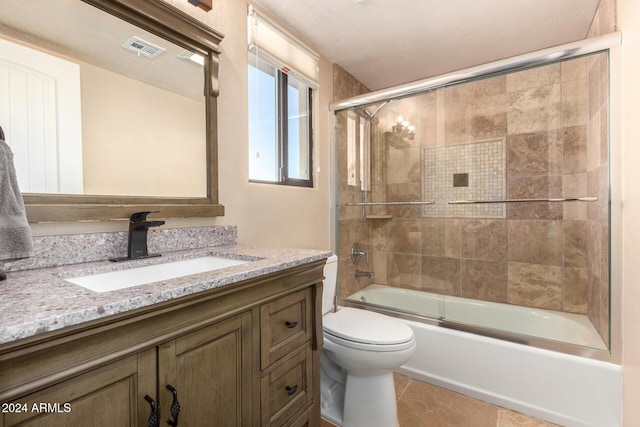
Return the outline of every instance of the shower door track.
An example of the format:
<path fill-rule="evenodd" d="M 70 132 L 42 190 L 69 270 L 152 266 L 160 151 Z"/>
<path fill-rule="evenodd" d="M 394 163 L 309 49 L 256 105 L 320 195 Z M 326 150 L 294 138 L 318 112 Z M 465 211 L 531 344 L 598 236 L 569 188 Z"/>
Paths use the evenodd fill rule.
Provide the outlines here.
<path fill-rule="evenodd" d="M 469 80 L 504 72 L 540 65 L 587 54 L 606 50 L 615 46 L 620 46 L 622 39 L 622 33 L 618 31 L 597 37 L 589 38 L 504 59 L 408 83 L 367 93 L 339 101 L 332 102 L 328 105 L 331 111 L 338 111 L 345 110 L 420 93 Z"/>

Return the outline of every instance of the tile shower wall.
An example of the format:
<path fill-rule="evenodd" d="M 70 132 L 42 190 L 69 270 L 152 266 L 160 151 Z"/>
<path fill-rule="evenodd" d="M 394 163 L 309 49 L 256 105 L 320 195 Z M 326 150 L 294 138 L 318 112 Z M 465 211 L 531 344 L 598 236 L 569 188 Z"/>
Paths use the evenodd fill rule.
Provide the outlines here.
<path fill-rule="evenodd" d="M 368 279 L 354 279 L 348 255 L 351 244 L 357 242 L 371 254 L 368 268 L 375 272 L 375 283 L 479 299 L 583 314 L 587 314 L 604 339 L 608 341 L 608 188 L 607 58 L 604 53 L 446 88 L 393 102 L 382 108 L 372 123 L 372 190 L 367 198 L 376 201 L 436 200 L 433 206 L 401 206 L 368 208 L 367 213 L 392 215 L 391 219 L 362 220 L 362 208 L 344 207 L 346 201 L 362 201 L 362 191 L 346 185 L 346 177 L 339 176 L 340 194 L 339 248 L 342 261 L 340 288 L 341 295 L 348 295 L 370 283 Z M 503 198 L 517 199 L 584 196 L 599 196 L 597 203 L 529 203 L 449 208 L 444 200 L 464 198 Z M 390 132 L 399 114 L 415 125 L 415 140 L 402 139 Z M 338 116 L 338 162 L 342 161 L 344 124 L 341 112 Z M 469 188 L 453 188 L 453 173 L 468 173 Z M 480 190 L 477 179 L 496 172 L 502 175 L 491 184 Z M 482 154 L 490 164 L 482 167 L 472 161 Z M 455 160 L 446 160 L 454 153 L 461 155 Z"/>
<path fill-rule="evenodd" d="M 446 202 L 453 200 L 500 200 L 505 198 L 505 158 L 504 139 L 494 141 L 448 146 L 424 147 L 422 160 L 423 168 L 423 200 L 430 200 L 436 202 L 432 205 L 423 206 L 422 217 L 482 217 L 505 218 L 506 209 L 504 204 L 471 204 L 451 205 Z M 458 176 L 463 178 L 456 182 Z"/>
<path fill-rule="evenodd" d="M 348 185 L 348 166 L 347 121 L 348 113 L 342 113 L 337 116 L 336 126 L 337 162 L 338 173 L 337 182 L 339 198 L 337 211 L 338 219 L 338 227 L 337 254 L 339 258 L 338 267 L 338 282 L 339 286 L 338 293 L 343 296 L 349 295 L 362 288 L 364 281 L 356 282 L 354 277 L 356 268 L 350 260 L 350 251 L 353 244 L 358 242 L 364 250 L 369 251 L 371 230 L 369 223 L 362 220 L 362 209 L 343 206 L 348 202 L 361 202 L 363 196 L 359 186 Z M 333 79 L 334 89 L 334 100 L 339 100 L 369 92 L 369 89 L 338 65 L 334 65 Z M 359 268 L 364 269 L 370 268 L 363 263 Z M 354 169 L 359 170 L 359 162 Z"/>
<path fill-rule="evenodd" d="M 607 203 L 603 203 L 609 187 L 608 168 L 608 109 L 608 59 L 603 55 L 587 58 L 588 100 L 588 158 L 587 156 L 588 191 L 598 191 L 601 195 L 599 205 L 591 207 L 587 212 L 589 228 L 587 237 L 588 281 L 588 314 L 591 321 L 608 344 L 610 324 L 609 309 L 610 286 L 609 281 L 609 207 Z M 616 0 L 601 0 L 587 36 L 594 37 L 616 31 Z"/>
<path fill-rule="evenodd" d="M 608 58 L 604 55 L 587 57 L 588 104 L 587 141 L 586 155 L 587 192 L 599 196 L 599 202 L 587 206 L 586 235 L 586 247 L 588 294 L 588 315 L 595 327 L 608 344 L 609 322 L 609 186 L 608 113 Z"/>

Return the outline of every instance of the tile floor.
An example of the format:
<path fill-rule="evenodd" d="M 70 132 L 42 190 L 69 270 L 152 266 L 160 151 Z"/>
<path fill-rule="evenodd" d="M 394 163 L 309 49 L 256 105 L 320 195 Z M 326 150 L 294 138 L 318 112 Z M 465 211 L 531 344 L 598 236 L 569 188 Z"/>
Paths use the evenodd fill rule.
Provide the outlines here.
<path fill-rule="evenodd" d="M 556 425 L 541 420 L 453 392 L 395 373 L 395 380 L 399 419 L 400 427 L 551 427 Z M 323 420 L 321 426 L 330 427 L 334 425 Z"/>

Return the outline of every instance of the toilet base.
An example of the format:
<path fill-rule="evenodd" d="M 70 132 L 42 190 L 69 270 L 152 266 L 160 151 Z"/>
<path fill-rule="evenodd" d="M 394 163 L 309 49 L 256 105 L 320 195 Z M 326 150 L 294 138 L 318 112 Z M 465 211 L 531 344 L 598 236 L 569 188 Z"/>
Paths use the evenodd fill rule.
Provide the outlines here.
<path fill-rule="evenodd" d="M 344 401 L 346 374 L 338 365 L 329 358 L 324 350 L 321 352 L 321 414 L 323 418 L 338 426 L 342 426 Z"/>
<path fill-rule="evenodd" d="M 392 371 L 372 376 L 365 376 L 349 375 L 346 379 L 346 385 L 331 379 L 323 372 L 321 383 L 322 396 L 321 401 L 321 414 L 323 418 L 338 426 L 347 427 L 398 427 L 397 411 L 395 389 Z"/>
<path fill-rule="evenodd" d="M 347 374 L 344 407 L 342 427 L 398 427 L 395 387 L 392 371 L 387 371 L 376 375 L 360 376 Z"/>

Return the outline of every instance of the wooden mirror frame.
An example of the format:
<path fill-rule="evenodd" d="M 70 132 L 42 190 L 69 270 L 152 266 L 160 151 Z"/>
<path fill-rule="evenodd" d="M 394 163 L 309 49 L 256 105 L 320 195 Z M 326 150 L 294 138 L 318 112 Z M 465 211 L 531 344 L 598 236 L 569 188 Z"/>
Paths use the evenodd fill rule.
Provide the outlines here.
<path fill-rule="evenodd" d="M 217 97 L 219 92 L 218 75 L 218 66 L 219 44 L 224 36 L 196 19 L 161 0 L 148 0 L 134 3 L 126 0 L 82 0 L 82 1 L 187 49 L 205 57 L 204 72 L 204 89 L 206 117 L 207 195 L 201 198 L 171 197 L 105 196 L 27 193 L 23 194 L 28 222 L 59 222 L 129 218 L 132 213 L 140 211 L 159 211 L 162 217 L 207 217 L 224 215 L 224 207 L 218 203 L 217 108 Z"/>

